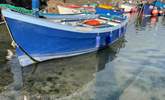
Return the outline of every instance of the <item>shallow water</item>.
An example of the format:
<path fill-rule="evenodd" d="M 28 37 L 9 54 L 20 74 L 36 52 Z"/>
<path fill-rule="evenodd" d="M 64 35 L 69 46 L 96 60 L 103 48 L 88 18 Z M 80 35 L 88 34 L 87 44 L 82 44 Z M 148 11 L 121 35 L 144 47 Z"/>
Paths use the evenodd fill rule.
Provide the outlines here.
<path fill-rule="evenodd" d="M 132 15 L 129 22 L 127 32 L 124 38 L 120 39 L 119 41 L 109 48 L 92 53 L 79 56 L 62 59 L 53 60 L 35 65 L 30 66 L 23 68 L 21 68 L 15 55 L 10 58 L 10 60 L 6 60 L 6 57 L 10 51 L 15 52 L 10 45 L 10 39 L 8 35 L 4 24 L 0 26 L 0 71 L 0 100 L 39 100 L 41 97 L 41 100 L 53 100 L 57 99 L 62 100 L 164 100 L 165 96 L 165 48 L 164 44 L 165 38 L 165 17 L 150 17 L 135 19 L 134 15 Z"/>

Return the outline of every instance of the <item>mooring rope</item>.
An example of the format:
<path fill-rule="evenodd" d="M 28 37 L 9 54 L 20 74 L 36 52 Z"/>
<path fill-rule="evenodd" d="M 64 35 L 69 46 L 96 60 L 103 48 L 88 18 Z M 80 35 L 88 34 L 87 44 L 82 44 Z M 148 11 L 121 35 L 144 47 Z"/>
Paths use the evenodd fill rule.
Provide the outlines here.
<path fill-rule="evenodd" d="M 33 11 L 22 7 L 17 7 L 12 5 L 6 4 L 0 4 L 0 8 L 6 8 L 16 11 L 20 13 L 32 15 L 33 13 Z"/>
<path fill-rule="evenodd" d="M 4 21 L 2 22 L 0 22 L 0 25 L 6 23 Z"/>

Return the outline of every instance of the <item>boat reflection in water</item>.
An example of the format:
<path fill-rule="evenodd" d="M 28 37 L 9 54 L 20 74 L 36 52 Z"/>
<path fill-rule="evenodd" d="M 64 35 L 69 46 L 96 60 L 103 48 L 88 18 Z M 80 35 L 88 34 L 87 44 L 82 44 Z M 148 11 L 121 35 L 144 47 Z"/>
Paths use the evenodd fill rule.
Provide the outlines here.
<path fill-rule="evenodd" d="M 151 16 L 150 18 L 150 22 L 153 27 L 157 25 L 156 24 L 158 21 L 158 16 Z"/>
<path fill-rule="evenodd" d="M 115 58 L 118 53 L 120 49 L 120 48 L 124 46 L 124 38 L 123 38 L 117 42 L 109 48 L 101 50 L 96 53 L 92 53 L 79 56 L 75 57 L 61 59 L 53 60 L 46 62 L 41 63 L 37 65 L 34 65 L 23 68 L 22 76 L 23 82 L 23 87 L 21 90 L 24 95 L 26 95 L 23 97 L 27 99 L 25 100 L 31 100 L 37 98 L 52 98 L 56 99 L 59 98 L 61 99 L 76 100 L 81 97 L 84 97 L 84 100 L 88 100 L 88 97 L 92 96 L 90 92 L 88 96 L 83 96 L 81 95 L 86 95 L 96 83 L 96 74 L 104 69 L 106 65 L 106 63 L 110 62 Z"/>
<path fill-rule="evenodd" d="M 150 16 L 146 17 L 142 16 L 139 16 L 136 21 L 135 24 L 136 22 L 136 26 L 137 30 L 144 30 L 149 28 L 145 28 L 150 25 L 150 28 L 148 29 L 155 27 L 157 22 L 158 22 L 158 16 Z"/>

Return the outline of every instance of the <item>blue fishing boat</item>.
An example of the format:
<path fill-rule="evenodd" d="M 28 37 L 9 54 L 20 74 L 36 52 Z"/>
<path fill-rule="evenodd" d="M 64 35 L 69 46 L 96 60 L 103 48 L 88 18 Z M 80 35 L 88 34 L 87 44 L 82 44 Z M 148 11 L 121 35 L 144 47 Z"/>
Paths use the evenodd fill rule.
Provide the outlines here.
<path fill-rule="evenodd" d="M 82 54 L 96 51 L 109 45 L 110 45 L 116 41 L 120 38 L 123 37 L 126 30 L 127 23 L 128 21 L 126 17 L 123 18 L 126 18 L 119 21 L 121 22 L 116 22 L 109 20 L 105 17 L 100 17 L 100 15 L 96 14 L 90 14 L 86 15 L 82 14 L 72 15 L 53 15 L 54 17 L 50 16 L 50 14 L 46 14 L 41 18 L 39 17 L 39 13 L 37 9 L 35 8 L 39 8 L 35 5 L 37 3 L 33 4 L 34 11 L 35 11 L 33 16 L 20 13 L 7 9 L 2 9 L 2 13 L 4 17 L 12 38 L 16 45 L 16 51 L 19 61 L 22 66 L 26 66 L 35 63 L 41 62 L 52 59 L 64 57 L 68 57 Z M 90 25 L 89 22 L 100 22 L 99 25 Z M 38 0 L 34 0 L 32 1 L 36 1 L 40 2 Z M 95 21 L 90 21 L 90 20 L 94 20 Z M 63 17 L 58 17 L 61 16 Z"/>

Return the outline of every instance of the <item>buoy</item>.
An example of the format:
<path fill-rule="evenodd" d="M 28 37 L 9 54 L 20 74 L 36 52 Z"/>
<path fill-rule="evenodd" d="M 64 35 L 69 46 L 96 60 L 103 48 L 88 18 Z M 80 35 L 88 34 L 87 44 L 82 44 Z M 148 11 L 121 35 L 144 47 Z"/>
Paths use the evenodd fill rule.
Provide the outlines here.
<path fill-rule="evenodd" d="M 159 12 L 158 10 L 154 9 L 152 11 L 152 15 L 155 16 L 157 16 Z"/>
<path fill-rule="evenodd" d="M 160 15 L 164 13 L 163 12 L 161 9 L 159 12 Z"/>

